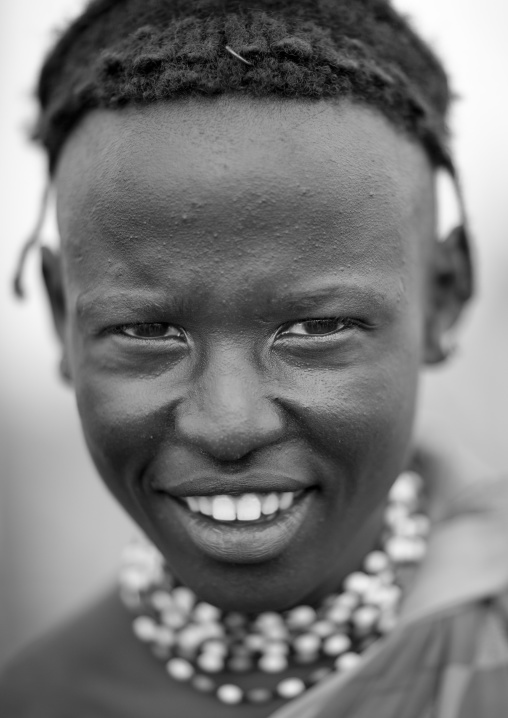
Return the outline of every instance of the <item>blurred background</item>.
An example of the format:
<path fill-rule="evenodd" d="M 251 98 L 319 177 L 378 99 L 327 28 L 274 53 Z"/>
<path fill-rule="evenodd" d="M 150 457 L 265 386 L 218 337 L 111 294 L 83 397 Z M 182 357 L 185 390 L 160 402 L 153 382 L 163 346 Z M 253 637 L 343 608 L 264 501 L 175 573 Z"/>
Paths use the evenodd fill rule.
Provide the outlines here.
<path fill-rule="evenodd" d="M 0 0 L 0 183 L 1 195 L 0 230 L 0 475 L 0 664 L 23 645 L 79 608 L 114 578 L 119 552 L 135 529 L 99 482 L 84 448 L 72 393 L 58 379 L 58 353 L 41 287 L 38 256 L 31 256 L 26 272 L 27 302 L 16 302 L 11 291 L 11 280 L 19 248 L 34 224 L 45 179 L 44 157 L 26 139 L 35 114 L 32 93 L 41 59 L 58 30 L 80 9 L 83 0 Z M 506 72 L 508 68 L 508 5 L 505 0 L 483 0 L 482 4 L 453 0 L 394 0 L 397 7 L 411 16 L 414 24 L 446 62 L 459 97 L 452 118 L 454 147 L 461 172 L 478 256 L 478 300 L 462 324 L 459 353 L 446 368 L 427 372 L 423 385 L 421 412 L 440 416 L 481 457 L 508 475 L 508 436 L 506 419 L 508 402 L 508 245 L 506 238 L 508 223 L 508 166 Z M 52 227 L 46 229 L 43 237 L 55 241 Z"/>

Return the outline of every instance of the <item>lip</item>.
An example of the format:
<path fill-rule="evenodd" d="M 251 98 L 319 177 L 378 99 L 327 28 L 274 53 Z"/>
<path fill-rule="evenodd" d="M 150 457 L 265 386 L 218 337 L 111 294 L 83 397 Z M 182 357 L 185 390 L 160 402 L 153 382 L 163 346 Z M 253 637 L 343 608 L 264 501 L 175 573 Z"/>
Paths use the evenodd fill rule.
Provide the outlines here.
<path fill-rule="evenodd" d="M 190 496 L 238 495 L 246 493 L 296 492 L 308 489 L 315 485 L 302 477 L 289 476 L 281 474 L 262 473 L 239 475 L 235 474 L 214 476 L 199 474 L 180 481 L 172 479 L 170 483 L 159 477 L 150 482 L 152 490 L 166 493 L 175 498 L 182 498 Z"/>
<path fill-rule="evenodd" d="M 249 524 L 219 522 L 197 513 L 192 513 L 182 501 L 172 499 L 168 494 L 164 500 L 170 501 L 179 523 L 194 545 L 202 552 L 211 558 L 225 563 L 260 563 L 274 558 L 285 550 L 293 540 L 313 507 L 316 491 L 305 491 L 292 506 L 269 521 Z"/>

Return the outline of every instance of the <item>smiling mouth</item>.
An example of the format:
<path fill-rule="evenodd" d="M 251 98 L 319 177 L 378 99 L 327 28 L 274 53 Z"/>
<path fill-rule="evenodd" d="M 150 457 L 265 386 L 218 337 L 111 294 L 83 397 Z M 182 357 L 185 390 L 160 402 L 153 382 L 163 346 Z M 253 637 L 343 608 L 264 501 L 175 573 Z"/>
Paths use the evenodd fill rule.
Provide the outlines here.
<path fill-rule="evenodd" d="M 204 496 L 192 496 L 172 497 L 167 506 L 169 520 L 177 520 L 191 542 L 199 551 L 216 560 L 229 563 L 258 563 L 274 558 L 290 546 L 305 525 L 312 523 L 310 516 L 314 512 L 316 494 L 315 487 L 291 492 L 248 493 L 240 494 L 219 494 Z"/>
<path fill-rule="evenodd" d="M 180 498 L 191 512 L 206 517 L 214 522 L 222 522 L 235 525 L 246 525 L 256 523 L 261 523 L 273 520 L 282 513 L 289 510 L 293 505 L 303 494 L 303 490 L 291 492 L 247 493 L 236 495 L 190 496 Z"/>

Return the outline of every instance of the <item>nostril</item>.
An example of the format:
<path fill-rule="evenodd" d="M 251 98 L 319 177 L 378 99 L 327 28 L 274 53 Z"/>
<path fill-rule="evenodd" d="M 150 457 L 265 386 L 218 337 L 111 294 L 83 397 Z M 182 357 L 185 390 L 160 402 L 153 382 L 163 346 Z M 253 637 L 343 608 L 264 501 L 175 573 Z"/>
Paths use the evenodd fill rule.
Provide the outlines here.
<path fill-rule="evenodd" d="M 284 424 L 277 407 L 266 404 L 262 407 L 258 402 L 246 408 L 246 411 L 237 413 L 221 411 L 221 407 L 216 406 L 211 410 L 190 405 L 184 407 L 180 406 L 177 418 L 176 429 L 182 441 L 193 446 L 225 466 L 231 465 L 238 466 L 239 462 L 247 462 L 256 451 L 279 441 L 283 435 Z"/>

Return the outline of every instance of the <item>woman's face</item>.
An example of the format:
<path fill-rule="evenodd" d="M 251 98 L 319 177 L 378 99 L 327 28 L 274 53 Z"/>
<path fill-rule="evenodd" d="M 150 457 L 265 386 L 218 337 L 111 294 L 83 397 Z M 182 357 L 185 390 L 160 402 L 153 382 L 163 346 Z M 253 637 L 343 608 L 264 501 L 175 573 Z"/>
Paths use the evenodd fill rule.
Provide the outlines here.
<path fill-rule="evenodd" d="M 281 609 L 312 600 L 337 586 L 369 525 L 376 528 L 388 488 L 407 461 L 419 370 L 425 350 L 425 328 L 429 317 L 428 280 L 434 225 L 431 169 L 421 147 L 398 133 L 380 114 L 356 104 L 221 98 L 182 101 L 141 108 L 91 113 L 67 141 L 57 171 L 58 218 L 61 235 L 65 308 L 63 341 L 88 447 L 102 478 L 127 511 L 155 542 L 178 577 L 211 603 L 241 610 Z"/>

